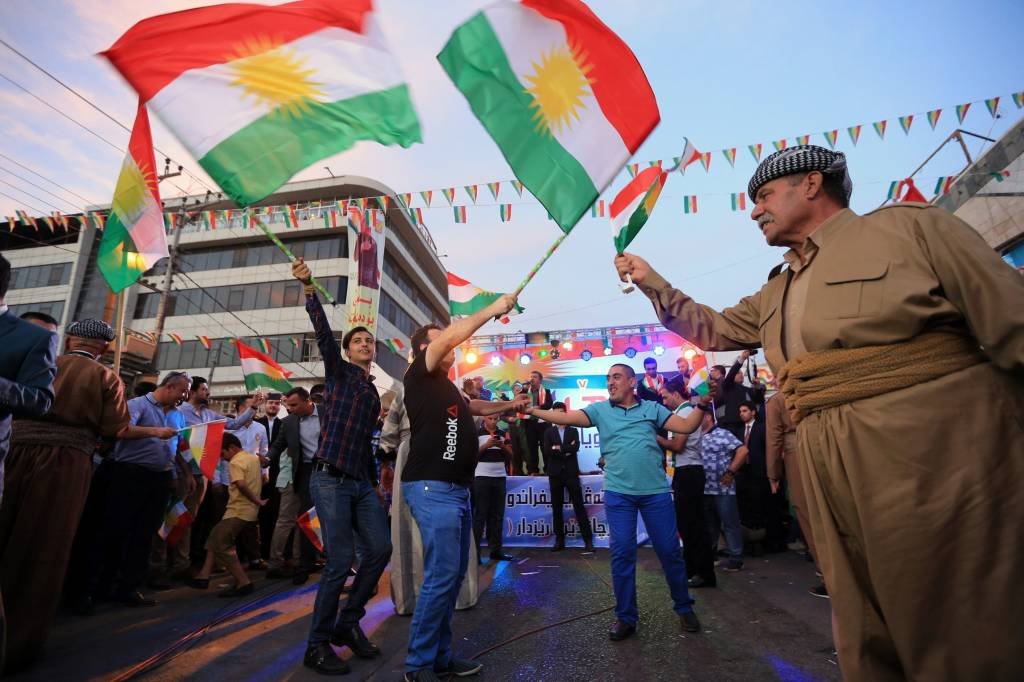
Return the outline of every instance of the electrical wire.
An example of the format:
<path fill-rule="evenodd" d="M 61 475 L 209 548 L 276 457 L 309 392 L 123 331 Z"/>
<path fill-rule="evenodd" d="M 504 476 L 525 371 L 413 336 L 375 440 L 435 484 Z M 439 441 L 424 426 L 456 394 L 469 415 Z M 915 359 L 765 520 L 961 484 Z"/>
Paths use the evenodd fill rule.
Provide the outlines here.
<path fill-rule="evenodd" d="M 43 175 L 14 159 L 0 152 L 0 157 L 20 167 L 41 178 L 63 190 L 79 198 L 88 204 L 95 204 L 97 203 L 58 183 L 48 177 Z"/>
<path fill-rule="evenodd" d="M 0 177 L 0 182 L 38 201 L 39 201 L 57 211 L 64 210 L 50 202 L 27 191 L 1 178 Z"/>
<path fill-rule="evenodd" d="M 45 188 L 18 174 L 6 168 L 0 168 L 3 171 L 22 181 L 27 183 L 66 204 L 75 208 L 75 210 L 82 210 L 77 207 L 74 202 L 70 201 L 65 198 L 51 192 Z"/>

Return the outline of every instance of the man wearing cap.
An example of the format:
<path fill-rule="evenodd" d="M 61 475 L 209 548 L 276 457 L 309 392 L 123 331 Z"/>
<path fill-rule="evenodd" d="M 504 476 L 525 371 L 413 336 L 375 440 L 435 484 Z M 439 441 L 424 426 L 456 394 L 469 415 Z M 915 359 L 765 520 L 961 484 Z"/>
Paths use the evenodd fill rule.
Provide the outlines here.
<path fill-rule="evenodd" d="M 621 277 L 631 274 L 668 328 L 706 350 L 764 349 L 797 423 L 799 467 L 814 538 L 836 616 L 839 662 L 847 679 L 1023 679 L 1024 664 L 1018 650 L 1024 639 L 1016 617 L 1024 611 L 1024 549 L 1018 522 L 1024 515 L 1024 380 L 1024 281 L 963 221 L 931 205 L 902 203 L 859 216 L 847 208 L 852 187 L 843 154 L 806 144 L 771 154 L 758 168 L 747 190 L 755 205 L 752 214 L 769 245 L 788 247 L 785 265 L 760 290 L 719 313 L 675 289 L 642 259 L 625 253 L 614 260 Z"/>

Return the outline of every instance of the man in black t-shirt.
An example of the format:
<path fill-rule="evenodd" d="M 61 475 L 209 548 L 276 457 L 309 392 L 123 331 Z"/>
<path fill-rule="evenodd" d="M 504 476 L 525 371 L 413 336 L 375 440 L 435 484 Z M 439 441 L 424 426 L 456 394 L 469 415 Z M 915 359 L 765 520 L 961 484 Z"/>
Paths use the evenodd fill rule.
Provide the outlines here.
<path fill-rule="evenodd" d="M 483 668 L 480 663 L 453 658 L 451 620 L 461 584 L 468 568 L 470 544 L 473 540 L 469 487 L 473 482 L 480 447 L 472 416 L 523 410 L 528 400 L 525 396 L 515 401 L 466 401 L 458 389 L 448 378 L 448 371 L 454 363 L 454 350 L 493 317 L 502 317 L 514 306 L 515 298 L 504 294 L 487 308 L 442 330 L 430 324 L 413 333 L 411 343 L 415 357 L 404 378 L 404 401 L 411 429 L 409 458 L 402 472 L 402 493 L 419 528 L 424 550 L 423 582 L 413 617 L 405 669 L 405 680 L 435 679 L 436 674 L 461 677 L 478 673 Z"/>
<path fill-rule="evenodd" d="M 506 504 L 507 463 L 512 455 L 512 450 L 505 431 L 498 427 L 498 415 L 490 415 L 483 418 L 483 423 L 478 431 L 479 455 L 473 486 L 473 530 L 479 558 L 482 539 L 486 532 L 491 561 L 503 560 L 512 561 L 515 557 L 504 552 L 502 548 L 504 515 Z"/>

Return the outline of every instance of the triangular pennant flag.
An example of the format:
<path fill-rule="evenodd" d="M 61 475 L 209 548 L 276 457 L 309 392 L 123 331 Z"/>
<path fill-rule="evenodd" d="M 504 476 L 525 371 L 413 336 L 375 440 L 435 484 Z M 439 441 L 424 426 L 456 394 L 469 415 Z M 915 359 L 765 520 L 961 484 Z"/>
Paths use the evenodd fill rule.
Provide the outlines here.
<path fill-rule="evenodd" d="M 697 196 L 695 195 L 683 196 L 683 202 L 684 214 L 693 214 L 697 213 Z"/>
<path fill-rule="evenodd" d="M 1002 182 L 1011 175 L 1010 171 L 1006 170 L 996 172 L 992 172 L 990 175 L 998 182 Z"/>
<path fill-rule="evenodd" d="M 13 232 L 19 220 L 14 216 L 6 216 L 9 232 Z"/>
<path fill-rule="evenodd" d="M 804 146 L 809 144 L 810 136 L 809 134 L 807 135 L 797 136 L 796 140 L 796 144 L 799 145 Z"/>
<path fill-rule="evenodd" d="M 183 345 L 183 339 L 178 333 L 174 332 L 168 332 L 168 337 L 178 345 L 181 346 Z"/>
<path fill-rule="evenodd" d="M 862 125 L 855 125 L 847 128 L 848 133 L 850 138 L 853 145 L 856 146 L 859 139 L 861 133 Z"/>
<path fill-rule="evenodd" d="M 466 208 L 465 206 L 453 206 L 454 222 L 459 224 L 465 223 L 467 219 Z"/>
<path fill-rule="evenodd" d="M 967 113 L 971 106 L 971 102 L 967 102 L 969 103 L 961 104 L 956 106 L 956 113 L 958 121 L 958 124 L 962 124 L 965 117 Z"/>
<path fill-rule="evenodd" d="M 499 207 L 499 212 L 500 218 L 502 222 L 508 222 L 511 220 L 512 212 L 512 204 L 501 204 Z"/>
<path fill-rule="evenodd" d="M 927 112 L 926 116 L 932 130 L 934 130 L 941 115 L 942 109 L 938 109 Z"/>
<path fill-rule="evenodd" d="M 997 114 L 998 104 L 999 106 L 1000 97 L 995 97 L 990 99 L 986 99 L 985 102 L 986 107 L 993 118 L 995 118 Z"/>
<path fill-rule="evenodd" d="M 455 188 L 447 188 L 441 190 L 449 205 L 452 205 L 454 199 L 455 193 Z"/>
<path fill-rule="evenodd" d="M 399 196 L 401 202 L 405 208 L 409 208 L 411 204 L 412 200 L 412 193 L 404 193 Z"/>
<path fill-rule="evenodd" d="M 478 194 L 478 187 L 476 184 L 464 186 L 465 190 L 472 200 L 474 204 L 476 203 Z"/>
<path fill-rule="evenodd" d="M 1024 91 L 1021 92 L 1013 93 L 1012 98 L 1017 108 L 1024 108 Z"/>
<path fill-rule="evenodd" d="M 676 165 L 677 165 L 681 174 L 685 174 L 686 168 L 693 163 L 701 161 L 702 155 L 693 145 L 688 138 L 684 138 L 685 140 L 684 150 L 679 160 Z"/>
<path fill-rule="evenodd" d="M 22 224 L 27 227 L 31 225 L 38 232 L 38 225 L 35 219 L 22 210 L 16 210 L 16 213 L 20 219 Z"/>
<path fill-rule="evenodd" d="M 909 134 L 909 130 L 912 124 L 915 115 L 908 115 L 899 117 L 899 122 L 905 134 Z"/>
<path fill-rule="evenodd" d="M 735 167 L 735 162 L 737 150 L 736 148 L 731 148 L 722 150 L 723 154 L 729 163 L 731 167 Z"/>
<path fill-rule="evenodd" d="M 272 353 L 272 349 L 269 340 L 262 338 L 257 339 L 257 343 L 261 351 L 262 352 L 268 354 Z"/>
<path fill-rule="evenodd" d="M 627 170 L 631 178 L 635 178 L 638 173 L 639 169 L 639 163 L 631 163 L 627 165 Z"/>
<path fill-rule="evenodd" d="M 524 187 L 523 183 L 517 179 L 513 179 L 511 182 L 518 195 L 522 196 L 523 187 Z"/>
<path fill-rule="evenodd" d="M 702 153 L 700 159 L 701 163 L 707 172 L 711 171 L 710 170 L 710 166 L 711 162 L 712 154 L 711 152 L 706 152 Z"/>
<path fill-rule="evenodd" d="M 497 200 L 500 190 L 500 182 L 488 182 L 487 186 L 494 199 Z"/>
<path fill-rule="evenodd" d="M 903 181 L 892 181 L 889 188 L 887 195 L 887 200 L 892 201 L 898 201 L 900 195 L 902 191 L 903 185 Z"/>
<path fill-rule="evenodd" d="M 201 345 L 207 350 L 211 350 L 212 344 L 209 337 L 201 335 L 197 335 L 197 338 Z"/>
<path fill-rule="evenodd" d="M 776 151 L 780 151 L 787 147 L 787 139 L 782 139 L 773 142 L 773 145 Z"/>
<path fill-rule="evenodd" d="M 759 143 L 755 144 L 748 145 L 748 149 L 754 158 L 755 162 L 760 162 L 762 151 L 762 144 Z"/>
<path fill-rule="evenodd" d="M 390 196 L 385 195 L 377 198 L 378 203 L 383 211 L 386 213 L 389 207 Z"/>
<path fill-rule="evenodd" d="M 424 191 L 419 191 L 422 200 L 427 207 L 431 207 L 432 198 L 432 194 L 433 194 L 432 190 L 428 190 Z"/>
<path fill-rule="evenodd" d="M 652 160 L 647 163 L 649 163 L 649 167 L 656 167 L 661 168 L 663 163 L 662 160 Z"/>
<path fill-rule="evenodd" d="M 731 207 L 733 211 L 741 211 L 746 210 L 746 192 L 731 193 Z"/>
<path fill-rule="evenodd" d="M 956 176 L 944 176 L 938 178 L 934 192 L 936 195 L 940 194 L 945 194 L 949 192 L 950 188 L 955 180 Z"/>
<path fill-rule="evenodd" d="M 884 136 L 886 131 L 887 125 L 887 120 L 884 120 L 873 123 L 873 128 L 880 138 L 884 140 Z"/>
<path fill-rule="evenodd" d="M 837 129 L 836 130 L 828 131 L 823 134 L 825 138 L 831 149 L 834 149 L 837 141 L 838 133 Z"/>

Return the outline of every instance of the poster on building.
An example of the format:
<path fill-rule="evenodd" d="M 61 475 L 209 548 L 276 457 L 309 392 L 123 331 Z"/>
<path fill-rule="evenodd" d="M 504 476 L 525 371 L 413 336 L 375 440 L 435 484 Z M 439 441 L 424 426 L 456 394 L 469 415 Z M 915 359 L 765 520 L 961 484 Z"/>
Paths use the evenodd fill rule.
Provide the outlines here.
<path fill-rule="evenodd" d="M 366 327 L 375 337 L 379 307 L 381 280 L 385 242 L 385 223 L 383 213 L 374 209 L 361 209 L 355 205 L 350 205 L 348 209 L 349 235 L 349 262 L 348 285 L 346 302 L 348 328 L 359 326 Z"/>
<path fill-rule="evenodd" d="M 505 529 L 502 546 L 534 547 L 554 546 L 555 538 L 552 520 L 551 491 L 548 478 L 540 476 L 508 477 L 506 483 Z M 609 539 L 603 499 L 604 491 L 604 475 L 582 475 L 580 479 L 584 501 L 593 535 L 595 547 L 609 547 Z M 582 544 L 579 523 L 566 492 L 563 515 L 567 544 L 571 546 Z M 644 544 L 648 539 L 642 520 L 638 518 L 637 537 L 638 544 Z"/>

